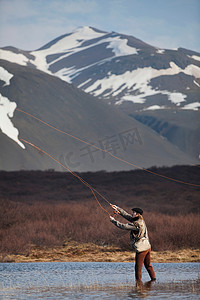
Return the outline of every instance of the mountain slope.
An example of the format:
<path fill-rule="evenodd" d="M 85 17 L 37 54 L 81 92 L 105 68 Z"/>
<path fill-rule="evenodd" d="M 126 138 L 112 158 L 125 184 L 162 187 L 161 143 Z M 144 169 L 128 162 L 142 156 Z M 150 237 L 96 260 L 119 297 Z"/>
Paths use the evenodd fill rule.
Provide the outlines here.
<path fill-rule="evenodd" d="M 93 97 L 85 93 L 73 86 L 55 77 L 35 69 L 1 60 L 1 77 L 0 86 L 1 94 L 1 111 L 15 104 L 18 108 L 28 112 L 58 128 L 91 143 L 135 164 L 144 167 L 180 164 L 188 164 L 195 163 L 195 161 L 155 133 L 150 129 L 133 119 L 128 117 L 112 107 Z M 127 170 L 135 168 L 119 161 L 83 143 L 50 128 L 38 121 L 14 109 L 11 110 L 14 116 L 8 114 L 10 120 L 19 131 L 19 135 L 12 139 L 8 137 L 8 133 L 0 133 L 1 151 L 0 170 L 36 169 L 47 169 L 52 168 L 58 170 L 63 170 L 58 164 L 38 151 L 34 150 L 31 146 L 24 144 L 20 139 L 22 138 L 38 146 L 60 161 L 69 168 L 80 171 L 113 170 Z M 7 102 L 2 101 L 6 98 Z"/>
<path fill-rule="evenodd" d="M 134 37 L 114 32 L 106 32 L 87 26 L 76 29 L 72 32 L 59 37 L 35 51 L 29 52 L 11 47 L 0 48 L 0 57 L 7 61 L 31 68 L 41 70 L 46 73 L 57 77 L 76 86 L 89 94 L 96 96 L 104 102 L 111 104 L 129 116 L 154 130 L 158 134 L 180 149 L 195 160 L 199 160 L 200 120 L 200 54 L 191 50 L 180 48 L 172 50 L 156 48 Z M 93 98 L 95 102 L 98 98 Z"/>
<path fill-rule="evenodd" d="M 152 111 L 138 112 L 131 116 L 135 118 L 135 119 L 148 126 L 160 135 L 164 137 L 173 144 L 180 148 L 183 151 L 194 158 L 199 159 L 200 151 L 199 145 L 200 137 L 200 116 L 199 111 L 185 110 L 180 110 L 174 111 L 169 110 L 167 111 L 163 110 L 157 111 Z"/>
<path fill-rule="evenodd" d="M 57 38 L 36 51 L 30 53 L 12 48 L 5 48 L 0 51 L 1 57 L 25 65 L 32 66 L 55 75 L 68 82 L 73 83 L 85 91 L 113 103 L 120 105 L 127 101 L 135 104 L 134 110 L 169 108 L 193 109 L 197 110 L 200 105 L 199 101 L 200 81 L 200 54 L 193 51 L 180 48 L 175 50 L 159 49 L 145 43 L 133 37 L 113 32 L 104 32 L 94 28 L 85 26 L 77 29 L 71 33 L 62 36 Z"/>

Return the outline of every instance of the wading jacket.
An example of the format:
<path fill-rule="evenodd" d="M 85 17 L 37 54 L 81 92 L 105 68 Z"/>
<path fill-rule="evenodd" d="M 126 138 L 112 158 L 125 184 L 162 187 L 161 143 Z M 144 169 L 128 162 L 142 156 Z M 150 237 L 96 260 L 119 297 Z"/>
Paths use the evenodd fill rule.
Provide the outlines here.
<path fill-rule="evenodd" d="M 130 222 L 130 223 L 125 224 L 120 222 L 116 220 L 112 220 L 111 222 L 121 229 L 130 231 L 130 235 L 131 245 L 134 251 L 139 252 L 145 251 L 151 248 L 150 242 L 149 241 L 147 229 L 146 225 L 142 216 L 141 216 L 134 218 L 129 214 L 125 211 L 119 207 L 116 208 L 119 210 L 119 214 Z"/>

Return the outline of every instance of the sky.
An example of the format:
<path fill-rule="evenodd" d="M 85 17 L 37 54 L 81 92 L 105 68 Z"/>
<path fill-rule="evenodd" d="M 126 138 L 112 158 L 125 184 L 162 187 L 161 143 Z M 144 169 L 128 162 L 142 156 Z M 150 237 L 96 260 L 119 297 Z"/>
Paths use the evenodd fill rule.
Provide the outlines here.
<path fill-rule="evenodd" d="M 0 0 L 0 47 L 13 46 L 25 50 L 35 50 L 57 37 L 70 32 L 80 26 L 91 26 L 107 32 L 113 31 L 130 35 L 142 40 L 154 46 L 167 49 L 171 49 L 181 47 L 200 52 L 200 0 Z"/>

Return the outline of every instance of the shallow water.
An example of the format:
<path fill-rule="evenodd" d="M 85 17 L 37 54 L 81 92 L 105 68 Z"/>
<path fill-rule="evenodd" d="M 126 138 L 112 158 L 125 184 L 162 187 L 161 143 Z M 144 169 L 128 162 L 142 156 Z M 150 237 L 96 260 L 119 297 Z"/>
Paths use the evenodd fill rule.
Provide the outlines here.
<path fill-rule="evenodd" d="M 0 299 L 13 299 L 17 300 L 40 299 L 111 299 L 138 299 L 142 298 L 151 299 L 200 299 L 200 263 L 157 264 L 153 264 L 157 278 L 157 282 L 150 282 L 147 271 L 143 268 L 143 285 L 136 286 L 134 275 L 134 263 L 97 263 L 91 262 L 87 263 L 71 262 L 56 262 L 54 263 L 0 263 Z"/>

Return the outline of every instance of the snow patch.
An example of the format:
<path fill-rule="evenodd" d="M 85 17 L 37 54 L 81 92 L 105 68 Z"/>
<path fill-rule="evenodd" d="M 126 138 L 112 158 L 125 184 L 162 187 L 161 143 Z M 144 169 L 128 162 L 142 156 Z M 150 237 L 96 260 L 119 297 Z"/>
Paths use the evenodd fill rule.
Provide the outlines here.
<path fill-rule="evenodd" d="M 85 40 L 97 38 L 102 36 L 106 34 L 105 32 L 98 32 L 92 29 L 91 27 L 87 26 L 82 26 L 84 27 L 79 27 L 74 30 L 73 33 L 74 35 L 75 33 L 78 37 L 79 35 L 79 39 L 83 39 Z"/>
<path fill-rule="evenodd" d="M 10 73 L 5 69 L 2 67 L 0 67 L 0 80 L 4 81 L 6 83 L 2 86 L 5 86 L 10 85 L 10 81 L 11 79 L 14 75 Z"/>
<path fill-rule="evenodd" d="M 79 28 L 75 30 L 74 30 L 72 34 L 68 35 L 60 40 L 49 48 L 44 50 L 40 50 L 39 52 L 44 51 L 42 52 L 53 53 L 60 53 L 68 51 L 73 49 L 72 53 L 73 52 L 76 50 L 74 48 L 80 47 L 82 43 L 88 40 L 89 40 L 101 37 L 105 35 L 105 33 L 100 33 L 95 31 L 89 27 L 85 26 L 86 27 Z"/>
<path fill-rule="evenodd" d="M 64 68 L 55 73 L 54 75 L 65 81 L 69 82 L 67 83 L 72 83 L 73 74 L 76 74 L 77 70 L 76 71 L 75 67 L 71 67 L 69 68 Z"/>
<path fill-rule="evenodd" d="M 112 48 L 115 55 L 115 57 L 122 56 L 137 54 L 138 54 L 137 49 L 129 46 L 127 44 L 128 40 L 126 39 L 120 39 L 120 37 L 115 37 L 117 38 L 112 38 L 111 42 L 110 43 L 107 47 L 108 48 Z"/>
<path fill-rule="evenodd" d="M 31 63 L 34 63 L 38 69 L 42 70 L 46 72 L 48 71 L 48 67 L 52 64 L 64 58 L 69 56 L 74 53 L 90 47 L 91 46 L 79 48 L 83 42 L 103 36 L 106 33 L 100 33 L 95 31 L 89 27 L 85 26 L 77 29 L 71 34 L 68 35 L 57 42 L 47 49 L 35 51 L 34 51 L 30 53 L 35 56 L 35 60 Z M 47 64 L 46 59 L 47 56 L 52 54 L 56 54 L 57 53 L 63 53 L 64 55 L 53 61 L 49 64 Z"/>
<path fill-rule="evenodd" d="M 143 111 L 148 110 L 154 110 L 165 109 L 165 106 L 153 105 L 149 107 L 148 107 L 142 110 L 145 110 Z"/>
<path fill-rule="evenodd" d="M 182 72 L 188 75 L 194 76 L 196 78 L 200 78 L 200 67 L 199 67 L 195 65 L 188 65 L 184 70 L 183 68 Z"/>
<path fill-rule="evenodd" d="M 85 85 L 92 80 L 90 77 L 89 79 L 79 85 L 78 88 L 80 88 Z"/>
<path fill-rule="evenodd" d="M 56 76 L 63 80 L 69 82 L 67 83 L 72 83 L 72 80 L 82 72 L 82 71 L 87 69 L 91 67 L 96 65 L 100 65 L 106 63 L 106 62 L 111 60 L 113 58 L 111 57 L 112 58 L 107 58 L 103 60 L 100 62 L 96 62 L 92 64 L 86 66 L 78 69 L 75 68 L 75 66 L 67 68 L 60 69 L 60 70 L 53 74 L 50 74 Z"/>
<path fill-rule="evenodd" d="M 173 103 L 179 106 L 181 102 L 185 102 L 186 101 L 185 99 L 187 96 L 181 93 L 175 93 L 177 92 L 173 93 L 168 92 L 164 94 L 167 94 L 169 96 L 169 100 Z"/>
<path fill-rule="evenodd" d="M 96 96 L 103 95 L 106 90 L 110 91 L 105 96 L 117 96 L 124 91 L 129 90 L 132 95 L 127 98 L 127 96 L 125 96 L 115 103 L 120 104 L 124 101 L 131 101 L 134 103 L 144 103 L 146 97 L 153 95 L 160 94 L 167 95 L 169 100 L 179 106 L 181 102 L 185 101 L 186 95 L 179 93 L 175 92 L 171 92 L 163 90 L 153 89 L 150 84 L 151 79 L 164 75 L 174 75 L 183 72 L 186 74 L 191 75 L 196 77 L 200 77 L 200 68 L 193 65 L 189 65 L 184 70 L 177 66 L 174 62 L 170 62 L 170 68 L 158 70 L 151 67 L 139 68 L 132 71 L 128 71 L 123 74 L 119 75 L 112 74 L 109 78 L 106 77 L 102 79 L 96 81 L 91 85 L 85 89 L 85 92 L 90 93 Z"/>
<path fill-rule="evenodd" d="M 128 55 L 138 54 L 137 49 L 133 47 L 127 45 L 128 40 L 118 37 L 120 36 L 110 37 L 106 37 L 107 33 L 100 33 L 95 31 L 89 27 L 84 27 L 76 30 L 71 34 L 63 38 L 51 46 L 47 49 L 34 51 L 30 53 L 35 56 L 35 60 L 31 60 L 31 64 L 32 63 L 39 69 L 43 71 L 48 72 L 49 67 L 55 63 L 74 54 L 82 51 L 96 46 L 104 43 L 108 43 L 107 48 L 111 48 L 114 55 L 108 59 L 110 60 L 116 57 Z M 52 61 L 48 64 L 45 58 L 49 55 L 56 54 L 58 53 L 63 54 L 56 59 Z M 102 37 L 99 41 L 86 46 L 82 46 L 83 42 Z M 103 63 L 107 60 L 103 59 L 95 63 L 96 64 Z M 60 78 L 66 81 L 66 78 Z M 67 73 L 71 77 L 72 74 Z M 73 67 L 73 74 L 75 70 Z M 86 66 L 87 69 L 90 66 Z M 78 73 L 80 70 L 76 70 Z"/>
<path fill-rule="evenodd" d="M 199 102 L 196 102 L 188 104 L 183 107 L 182 108 L 182 109 L 195 110 L 197 111 L 200 106 L 200 103 Z"/>
<path fill-rule="evenodd" d="M 139 96 L 131 95 L 127 95 L 123 96 L 121 100 L 118 101 L 114 104 L 119 105 L 121 104 L 125 101 L 130 101 L 134 103 L 138 103 L 141 104 L 145 103 L 146 100 L 142 98 L 140 97 L 142 96 L 137 95 Z"/>
<path fill-rule="evenodd" d="M 165 52 L 165 50 L 163 49 L 157 49 L 156 53 L 160 54 L 164 54 Z"/>
<path fill-rule="evenodd" d="M 0 49 L 0 58 L 4 60 L 6 60 L 10 62 L 19 64 L 20 65 L 26 66 L 29 60 L 26 56 L 20 53 L 18 54 L 11 51 Z"/>
<path fill-rule="evenodd" d="M 24 149 L 25 149 L 25 146 L 19 141 L 18 136 L 19 132 L 17 128 L 16 129 L 10 119 L 11 117 L 12 119 L 15 110 L 17 106 L 15 102 L 11 102 L 8 98 L 3 96 L 0 93 L 0 128 L 4 134 L 5 134 L 10 138 L 16 142 Z"/>
<path fill-rule="evenodd" d="M 197 55 L 189 56 L 189 55 L 187 56 L 195 60 L 200 61 L 200 56 L 195 56 Z"/>
<path fill-rule="evenodd" d="M 11 102 L 8 98 L 3 96 L 0 93 L 0 128 L 3 133 L 16 142 L 25 150 L 25 146 L 20 142 L 18 138 L 19 132 L 17 128 L 15 128 L 10 118 L 12 118 L 14 114 L 14 112 L 17 106 L 15 102 Z M 10 73 L 5 69 L 2 67 L 0 67 L 0 80 L 4 81 L 5 82 L 4 86 L 6 86 L 10 85 L 10 81 L 14 75 Z"/>
<path fill-rule="evenodd" d="M 200 83 L 199 85 L 194 79 L 193 83 L 194 81 L 194 84 L 198 86 L 199 87 L 200 87 Z"/>

